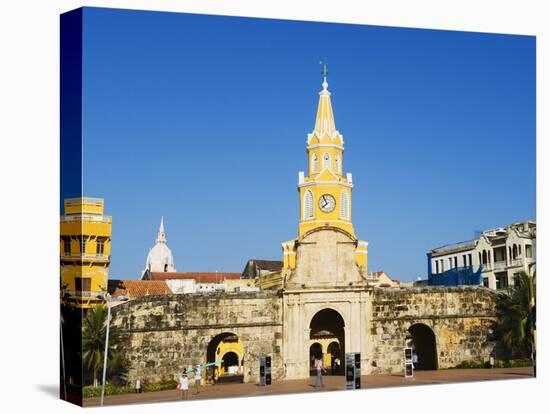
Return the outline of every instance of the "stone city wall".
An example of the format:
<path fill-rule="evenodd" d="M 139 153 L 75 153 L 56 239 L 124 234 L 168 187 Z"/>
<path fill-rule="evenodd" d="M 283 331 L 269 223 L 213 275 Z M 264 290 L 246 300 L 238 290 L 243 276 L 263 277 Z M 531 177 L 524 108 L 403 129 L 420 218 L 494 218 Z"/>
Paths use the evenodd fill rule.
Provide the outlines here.
<path fill-rule="evenodd" d="M 370 366 L 367 370 L 371 373 L 403 373 L 403 349 L 412 339 L 409 328 L 416 324 L 424 324 L 432 330 L 435 336 L 435 356 L 437 368 L 450 368 L 464 361 L 470 360 L 482 362 L 488 360 L 490 352 L 494 349 L 494 343 L 489 341 L 490 326 L 495 319 L 495 301 L 498 294 L 486 288 L 469 286 L 455 287 L 432 287 L 406 288 L 375 288 L 372 305 L 371 334 L 373 345 L 373 354 Z"/>
<path fill-rule="evenodd" d="M 207 349 L 210 342 L 217 334 L 230 333 L 237 335 L 244 345 L 244 382 L 258 382 L 259 362 L 260 355 L 272 354 L 272 375 L 274 380 L 283 376 L 283 367 L 281 354 L 282 338 L 281 297 L 272 292 L 183 294 L 160 296 L 147 296 L 118 305 L 113 308 L 112 328 L 121 333 L 124 338 L 121 347 L 129 362 L 128 382 L 133 382 L 138 378 L 146 378 L 152 382 L 173 378 L 186 367 L 207 362 Z"/>

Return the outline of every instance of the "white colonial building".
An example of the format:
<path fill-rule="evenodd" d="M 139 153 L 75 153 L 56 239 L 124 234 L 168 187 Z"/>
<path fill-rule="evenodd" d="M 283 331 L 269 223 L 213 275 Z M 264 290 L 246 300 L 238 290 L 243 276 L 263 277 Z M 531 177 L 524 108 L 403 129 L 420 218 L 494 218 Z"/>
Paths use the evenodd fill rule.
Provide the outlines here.
<path fill-rule="evenodd" d="M 504 289 L 515 284 L 515 278 L 522 270 L 531 275 L 535 272 L 536 256 L 536 221 L 525 221 L 511 224 L 505 227 L 486 230 L 479 233 L 475 239 L 448 245 L 433 249 L 428 252 L 428 276 L 443 274 L 454 269 L 470 269 L 474 272 L 481 271 L 482 282 L 484 286 L 494 289 Z"/>

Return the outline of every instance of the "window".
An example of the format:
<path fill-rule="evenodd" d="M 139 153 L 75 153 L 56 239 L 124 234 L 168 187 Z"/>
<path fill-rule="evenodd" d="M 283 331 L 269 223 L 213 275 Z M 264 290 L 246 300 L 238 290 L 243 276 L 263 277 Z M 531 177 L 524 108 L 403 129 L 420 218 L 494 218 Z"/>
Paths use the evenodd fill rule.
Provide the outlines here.
<path fill-rule="evenodd" d="M 439 262 L 437 259 L 435 262 L 435 266 L 436 270 L 435 272 L 436 274 L 440 273 L 439 270 Z"/>
<path fill-rule="evenodd" d="M 472 266 L 472 254 L 468 254 L 469 267 L 470 266 Z"/>
<path fill-rule="evenodd" d="M 457 268 L 458 267 L 458 263 L 457 256 L 455 256 L 454 259 L 454 268 Z"/>
<path fill-rule="evenodd" d="M 75 285 L 76 291 L 83 292 L 87 292 L 91 291 L 91 278 L 75 278 Z"/>
<path fill-rule="evenodd" d="M 70 239 L 64 239 L 63 242 L 64 248 L 64 252 L 66 255 L 70 255 L 71 251 L 71 244 Z"/>
<path fill-rule="evenodd" d="M 330 169 L 330 155 L 328 153 L 324 153 L 323 158 L 323 169 Z"/>
<path fill-rule="evenodd" d="M 502 273 L 504 274 L 497 274 L 496 277 L 496 289 L 504 289 L 508 287 L 508 277 L 506 273 Z"/>
<path fill-rule="evenodd" d="M 520 283 L 520 278 L 519 273 L 514 273 L 513 278 L 514 287 L 518 287 Z"/>
<path fill-rule="evenodd" d="M 313 194 L 310 190 L 306 190 L 305 195 L 304 193 L 303 208 L 303 218 L 305 219 L 309 219 L 313 218 Z"/>
<path fill-rule="evenodd" d="M 453 258 L 449 258 L 448 261 L 449 259 L 449 269 L 452 269 L 453 267 Z"/>
<path fill-rule="evenodd" d="M 82 238 L 79 239 L 80 245 L 80 252 L 81 254 L 85 254 L 86 248 L 86 240 Z"/>
<path fill-rule="evenodd" d="M 318 158 L 317 154 L 313 154 L 311 160 L 311 170 L 312 172 L 316 172 L 318 169 Z"/>
<path fill-rule="evenodd" d="M 530 245 L 526 245 L 525 248 L 525 256 L 528 258 L 532 258 L 532 246 Z"/>
<path fill-rule="evenodd" d="M 340 214 L 341 218 L 348 219 L 350 218 L 349 209 L 349 198 L 347 190 L 342 190 L 340 200 Z"/>
<path fill-rule="evenodd" d="M 335 158 L 335 169 L 337 173 L 341 173 L 341 170 L 340 159 L 338 155 L 336 155 Z"/>
<path fill-rule="evenodd" d="M 444 272 L 444 260 L 442 259 L 440 259 L 440 262 L 441 272 Z"/>
<path fill-rule="evenodd" d="M 488 288 L 489 286 L 489 281 L 487 277 L 484 277 L 483 280 L 483 286 Z"/>
<path fill-rule="evenodd" d="M 96 254 L 101 255 L 105 254 L 104 253 L 105 247 L 105 239 L 101 238 L 98 238 L 97 241 L 96 250 Z"/>

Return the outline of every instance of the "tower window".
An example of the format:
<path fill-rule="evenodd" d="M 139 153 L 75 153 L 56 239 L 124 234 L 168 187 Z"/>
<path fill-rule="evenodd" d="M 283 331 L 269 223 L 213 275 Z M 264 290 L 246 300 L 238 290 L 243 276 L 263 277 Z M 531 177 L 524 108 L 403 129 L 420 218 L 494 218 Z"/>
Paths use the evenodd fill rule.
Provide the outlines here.
<path fill-rule="evenodd" d="M 338 155 L 336 155 L 335 158 L 335 169 L 337 173 L 341 173 L 341 170 L 340 159 Z"/>
<path fill-rule="evenodd" d="M 80 238 L 79 240 L 80 244 L 80 252 L 81 254 L 85 254 L 86 248 L 86 240 L 84 238 Z"/>
<path fill-rule="evenodd" d="M 330 169 L 330 155 L 328 153 L 324 153 L 323 158 L 323 169 Z"/>
<path fill-rule="evenodd" d="M 64 239 L 63 242 L 64 248 L 64 252 L 66 255 L 70 255 L 71 251 L 71 244 L 70 239 Z"/>
<path fill-rule="evenodd" d="M 77 278 L 79 277 L 75 278 L 75 287 L 76 291 L 83 292 L 87 292 L 91 291 L 91 278 Z"/>
<path fill-rule="evenodd" d="M 101 255 L 105 254 L 104 253 L 105 243 L 105 239 L 101 238 L 98 238 L 97 241 L 96 250 L 96 254 Z"/>
<path fill-rule="evenodd" d="M 305 192 L 304 196 L 303 205 L 303 218 L 305 219 L 309 219 L 313 218 L 313 193 L 309 189 Z"/>
<path fill-rule="evenodd" d="M 349 209 L 349 198 L 347 190 L 343 190 L 341 193 L 340 198 L 340 217 L 345 219 L 349 219 L 350 218 Z"/>
<path fill-rule="evenodd" d="M 313 154 L 311 160 L 311 170 L 312 172 L 316 172 L 318 169 L 318 158 L 317 154 Z"/>

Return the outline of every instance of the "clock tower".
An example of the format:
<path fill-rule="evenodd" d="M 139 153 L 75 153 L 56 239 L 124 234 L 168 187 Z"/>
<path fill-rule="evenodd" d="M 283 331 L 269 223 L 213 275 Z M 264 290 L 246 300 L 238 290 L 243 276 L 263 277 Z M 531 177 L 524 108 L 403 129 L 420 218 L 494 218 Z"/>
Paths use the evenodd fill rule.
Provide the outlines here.
<path fill-rule="evenodd" d="M 283 243 L 284 269 L 294 269 L 296 265 L 297 246 L 308 235 L 317 230 L 326 229 L 337 230 L 347 235 L 356 245 L 356 263 L 366 274 L 367 260 L 367 243 L 357 240 L 352 222 L 352 196 L 353 184 L 351 172 L 344 174 L 343 162 L 344 146 L 343 135 L 336 129 L 335 122 L 327 79 L 328 71 L 324 63 L 322 89 L 319 93 L 319 99 L 314 129 L 307 135 L 306 146 L 308 161 L 307 174 L 299 171 L 298 180 L 298 188 L 300 204 L 298 238 L 287 242 Z"/>

